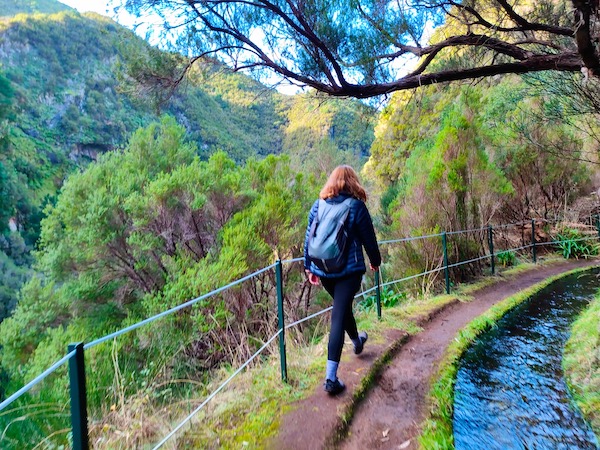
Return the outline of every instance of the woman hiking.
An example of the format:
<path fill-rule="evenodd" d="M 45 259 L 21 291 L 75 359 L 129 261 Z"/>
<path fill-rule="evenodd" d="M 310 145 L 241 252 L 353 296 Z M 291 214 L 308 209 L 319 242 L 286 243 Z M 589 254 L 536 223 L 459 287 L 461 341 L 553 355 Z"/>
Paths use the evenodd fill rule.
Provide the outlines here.
<path fill-rule="evenodd" d="M 381 263 L 381 257 L 371 217 L 365 203 L 367 197 L 365 189 L 361 185 L 357 175 L 353 168 L 347 165 L 341 165 L 334 169 L 321 191 L 319 197 L 310 210 L 304 248 L 304 263 L 309 282 L 314 285 L 319 285 L 319 279 L 333 299 L 326 371 L 325 391 L 331 395 L 340 394 L 345 388 L 345 384 L 336 376 L 344 341 L 344 331 L 348 334 L 354 345 L 354 354 L 360 354 L 368 337 L 366 332 L 358 332 L 352 309 L 353 300 L 361 285 L 362 276 L 366 271 L 363 246 L 370 261 L 370 269 L 377 271 Z M 328 213 L 335 208 L 338 210 L 346 208 L 347 214 L 345 220 L 347 235 L 342 264 L 332 268 L 326 264 L 321 264 L 309 255 L 309 244 L 314 234 L 313 223 L 317 219 L 317 229 L 326 220 L 323 215 Z"/>

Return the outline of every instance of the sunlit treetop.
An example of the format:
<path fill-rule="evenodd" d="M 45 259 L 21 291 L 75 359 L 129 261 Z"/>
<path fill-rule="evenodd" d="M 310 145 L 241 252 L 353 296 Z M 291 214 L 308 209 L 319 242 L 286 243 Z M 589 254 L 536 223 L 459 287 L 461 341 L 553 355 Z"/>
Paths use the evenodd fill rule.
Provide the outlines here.
<path fill-rule="evenodd" d="M 594 0 L 514 0 L 510 2 L 506 0 L 334 0 L 113 0 L 113 5 L 134 15 L 157 38 L 173 42 L 194 61 L 197 57 L 212 56 L 239 70 L 252 70 L 262 75 L 275 74 L 293 83 L 333 95 L 366 98 L 434 83 L 509 73 L 522 73 L 548 70 L 583 71 L 587 77 L 600 75 L 598 2 Z"/>

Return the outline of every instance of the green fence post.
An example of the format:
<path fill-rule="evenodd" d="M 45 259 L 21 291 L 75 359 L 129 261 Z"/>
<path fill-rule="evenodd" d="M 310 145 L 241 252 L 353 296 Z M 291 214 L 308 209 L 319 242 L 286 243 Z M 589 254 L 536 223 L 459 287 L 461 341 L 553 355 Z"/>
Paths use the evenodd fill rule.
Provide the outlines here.
<path fill-rule="evenodd" d="M 84 344 L 81 342 L 67 345 L 69 354 L 75 349 L 75 355 L 69 361 L 70 396 L 71 404 L 71 416 L 72 428 L 73 450 L 85 450 L 89 449 L 89 441 L 87 417 L 86 385 L 85 374 L 84 351 Z"/>
<path fill-rule="evenodd" d="M 277 260 L 276 265 L 276 276 L 278 308 L 278 326 L 280 331 L 279 342 L 281 372 L 283 382 L 287 382 L 287 370 L 286 355 L 285 332 L 284 312 L 283 301 L 283 292 L 282 269 L 282 265 L 281 260 Z"/>
<path fill-rule="evenodd" d="M 532 227 L 532 233 L 531 237 L 532 241 L 532 251 L 533 263 L 536 263 L 537 261 L 536 243 L 535 234 L 535 219 L 531 219 Z"/>
<path fill-rule="evenodd" d="M 380 280 L 380 268 L 378 268 L 375 272 L 376 295 L 377 314 L 379 320 L 380 319 L 381 319 L 382 314 L 381 313 L 381 301 Z"/>
<path fill-rule="evenodd" d="M 493 236 L 493 228 L 490 224 L 488 227 L 488 243 L 491 256 L 491 274 L 495 276 L 495 257 L 494 253 Z"/>
<path fill-rule="evenodd" d="M 446 293 L 450 295 L 450 288 L 449 269 L 448 265 L 447 242 L 447 236 L 446 232 L 443 232 L 442 237 L 443 253 L 443 257 L 445 269 L 445 279 Z"/>

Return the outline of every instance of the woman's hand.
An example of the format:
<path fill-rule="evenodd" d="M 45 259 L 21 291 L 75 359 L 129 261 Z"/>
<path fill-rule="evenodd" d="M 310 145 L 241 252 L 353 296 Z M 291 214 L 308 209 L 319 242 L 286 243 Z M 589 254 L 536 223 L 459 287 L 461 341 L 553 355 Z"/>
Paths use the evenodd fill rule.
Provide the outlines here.
<path fill-rule="evenodd" d="M 313 273 L 309 271 L 306 271 L 310 284 L 315 285 L 319 285 L 319 277 Z"/>
<path fill-rule="evenodd" d="M 374 270 L 374 272 L 379 270 L 379 266 L 374 266 L 371 264 L 370 263 L 370 267 L 373 272 Z"/>

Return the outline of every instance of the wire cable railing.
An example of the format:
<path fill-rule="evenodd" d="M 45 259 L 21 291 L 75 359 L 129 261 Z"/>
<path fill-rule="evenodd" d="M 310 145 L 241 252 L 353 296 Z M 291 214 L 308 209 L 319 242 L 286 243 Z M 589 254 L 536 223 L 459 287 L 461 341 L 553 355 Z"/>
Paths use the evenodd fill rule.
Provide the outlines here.
<path fill-rule="evenodd" d="M 75 356 L 75 349 L 67 354 L 31 381 L 0 403 L 0 411 L 2 410 L 45 379 L 53 373 L 64 364 L 69 361 L 71 357 Z"/>
<path fill-rule="evenodd" d="M 305 317 L 285 326 L 285 329 L 289 329 L 294 327 L 305 322 L 321 315 L 332 310 L 334 308 L 331 306 L 329 307 L 324 309 Z M 354 298 L 356 298 L 363 294 L 362 292 L 361 294 L 357 294 Z"/>
<path fill-rule="evenodd" d="M 380 287 L 384 287 L 403 282 L 409 281 L 415 279 L 419 277 L 428 275 L 436 273 L 445 270 L 443 266 L 438 268 L 429 270 L 421 273 L 409 276 L 399 279 L 390 281 L 383 283 L 380 284 Z M 368 291 L 372 291 L 376 288 L 372 288 Z"/>
<path fill-rule="evenodd" d="M 396 239 L 379 241 L 379 245 L 407 242 L 427 239 L 430 238 L 439 237 L 443 235 L 443 233 L 436 233 L 438 234 L 433 234 L 420 236 L 408 237 Z"/>
<path fill-rule="evenodd" d="M 160 448 L 180 430 L 259 355 L 263 352 L 279 337 L 282 366 L 282 379 L 287 380 L 287 370 L 285 366 L 285 331 L 333 310 L 331 306 L 288 324 L 284 323 L 283 298 L 281 271 L 281 265 L 302 262 L 304 258 L 298 257 L 274 263 L 221 287 L 122 329 L 111 333 L 85 344 L 71 344 L 67 354 L 34 379 L 0 403 L 0 411 L 7 407 L 67 362 L 70 366 L 71 392 L 71 410 L 73 429 L 73 448 L 78 448 L 77 442 L 82 442 L 82 448 L 87 448 L 87 415 L 85 405 L 85 377 L 78 381 L 75 373 L 79 371 L 84 374 L 83 351 L 120 336 L 162 318 L 189 307 L 209 297 L 214 296 L 270 270 L 275 269 L 277 277 L 277 289 L 279 316 L 279 330 L 265 342 L 262 346 L 180 423 L 169 432 L 154 448 Z M 375 273 L 375 282 L 373 286 L 358 293 L 354 298 L 363 297 L 375 291 L 376 295 L 378 317 L 381 317 L 381 288 L 445 271 L 446 293 L 450 293 L 449 273 L 451 269 L 489 259 L 494 275 L 494 260 L 497 255 L 504 252 L 518 252 L 532 249 L 533 262 L 536 262 L 536 248 L 551 245 L 561 245 L 567 242 L 579 242 L 600 239 L 600 220 L 597 221 L 597 235 L 571 239 L 561 239 L 545 242 L 536 242 L 535 229 L 536 220 L 507 224 L 455 231 L 380 241 L 380 245 L 396 244 L 442 237 L 443 261 L 438 267 L 412 275 L 381 283 L 379 279 L 379 272 Z M 462 261 L 449 263 L 447 237 L 457 235 L 462 233 L 487 233 L 489 253 Z M 493 228 L 500 229 L 522 226 L 531 224 L 531 243 L 495 252 L 493 247 L 494 239 Z M 79 403 L 79 413 L 73 408 L 73 403 Z M 485 240 L 480 237 L 481 245 L 485 246 Z M 73 392 L 73 383 L 79 384 Z"/>
<path fill-rule="evenodd" d="M 109 334 L 84 345 L 84 349 L 88 349 L 93 347 L 108 340 L 113 339 L 128 332 L 132 331 L 156 320 L 169 315 L 193 305 L 207 298 L 215 295 L 239 284 L 271 269 L 276 265 L 271 263 L 271 265 L 262 269 L 256 271 L 246 276 L 205 294 L 146 319 L 125 328 Z"/>
<path fill-rule="evenodd" d="M 154 447 L 155 450 L 161 447 L 173 436 L 187 423 L 211 400 L 241 372 L 245 368 L 275 340 L 283 332 L 280 329 L 276 334 L 271 337 L 268 341 L 243 364 L 224 382 L 212 393 L 190 414 Z"/>

